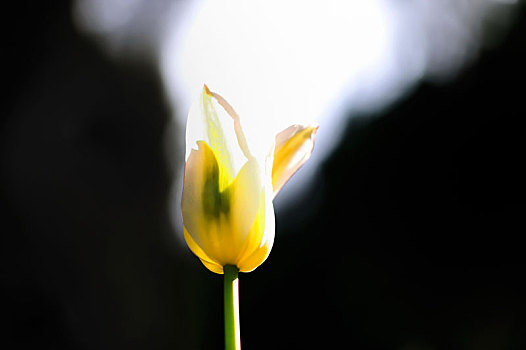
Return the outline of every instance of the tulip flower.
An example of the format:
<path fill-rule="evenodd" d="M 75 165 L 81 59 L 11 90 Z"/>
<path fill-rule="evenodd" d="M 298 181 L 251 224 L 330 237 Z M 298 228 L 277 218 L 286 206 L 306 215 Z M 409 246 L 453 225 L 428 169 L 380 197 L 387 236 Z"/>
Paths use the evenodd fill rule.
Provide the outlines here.
<path fill-rule="evenodd" d="M 242 120 L 227 101 L 220 95 L 210 91 L 206 84 L 197 102 L 191 108 L 188 116 L 186 134 L 186 158 L 182 199 L 182 210 L 184 237 L 190 249 L 210 271 L 225 275 L 225 324 L 228 337 L 232 338 L 230 348 L 227 341 L 227 348 L 239 349 L 239 337 L 238 326 L 228 330 L 226 323 L 237 322 L 237 272 L 251 272 L 267 259 L 273 244 L 275 224 L 272 200 L 285 183 L 310 157 L 314 144 L 314 136 L 318 127 L 294 125 L 281 132 L 271 141 L 268 154 L 259 156 L 251 152 L 251 144 L 260 140 L 247 139 L 242 129 Z"/>

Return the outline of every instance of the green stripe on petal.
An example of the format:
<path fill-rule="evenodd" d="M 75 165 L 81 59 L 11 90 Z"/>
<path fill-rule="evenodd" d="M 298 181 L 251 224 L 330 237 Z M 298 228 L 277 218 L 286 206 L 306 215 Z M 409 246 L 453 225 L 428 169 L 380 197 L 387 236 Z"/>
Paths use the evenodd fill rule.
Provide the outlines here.
<path fill-rule="evenodd" d="M 191 248 L 201 259 L 218 263 L 223 266 L 227 264 L 236 265 L 239 254 L 249 236 L 250 231 L 256 219 L 260 204 L 260 199 L 264 189 L 262 182 L 262 170 L 254 158 L 247 161 L 229 186 L 221 190 L 218 182 L 224 169 L 220 167 L 214 152 L 204 141 L 198 141 L 198 150 L 192 151 L 186 163 L 182 202 L 182 212 L 184 226 L 193 242 L 187 242 L 191 247 L 191 244 L 198 246 L 208 257 L 207 259 L 199 255 L 196 250 Z"/>

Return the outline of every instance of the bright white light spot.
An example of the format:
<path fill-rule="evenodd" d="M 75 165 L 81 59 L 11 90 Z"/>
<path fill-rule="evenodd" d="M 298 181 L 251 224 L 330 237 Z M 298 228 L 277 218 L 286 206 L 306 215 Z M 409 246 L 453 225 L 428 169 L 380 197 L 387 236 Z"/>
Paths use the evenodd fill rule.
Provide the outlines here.
<path fill-rule="evenodd" d="M 271 141 L 276 133 L 292 124 L 319 122 L 326 129 L 325 122 L 334 112 L 334 106 L 360 89 L 360 84 L 385 66 L 388 47 L 390 42 L 391 24 L 380 1 L 323 1 L 239 1 L 208 1 L 200 3 L 190 26 L 176 36 L 167 35 L 161 55 L 161 66 L 170 95 L 175 102 L 179 116 L 186 116 L 190 103 L 205 83 L 213 90 L 223 95 L 241 116 L 248 138 Z M 268 149 L 268 145 L 262 141 L 261 149 Z"/>
<path fill-rule="evenodd" d="M 200 1 L 142 0 L 77 0 L 77 21 L 84 30 L 106 38 L 111 49 L 123 52 L 122 47 L 145 46 L 144 41 L 156 39 L 159 45 L 145 45 L 153 50 L 179 125 L 183 128 L 191 102 L 199 93 L 204 83 L 227 99 L 240 115 L 248 139 L 261 141 L 256 152 L 266 151 L 275 134 L 292 124 L 318 122 L 320 126 L 313 156 L 285 187 L 277 198 L 277 203 L 292 196 L 337 143 L 346 124 L 345 117 L 358 111 L 363 112 L 379 111 L 404 94 L 421 79 L 445 80 L 454 76 L 465 63 L 475 58 L 483 44 L 484 25 L 490 21 L 493 30 L 488 37 L 498 38 L 507 24 L 515 0 L 446 0 L 440 1 L 418 0 L 369 0 L 365 1 L 341 0 L 308 1 L 290 0 L 204 0 Z M 179 219 L 179 209 L 174 207 L 175 219 Z M 174 188 L 182 188 L 180 177 Z M 174 201 L 179 204 L 180 192 Z"/>

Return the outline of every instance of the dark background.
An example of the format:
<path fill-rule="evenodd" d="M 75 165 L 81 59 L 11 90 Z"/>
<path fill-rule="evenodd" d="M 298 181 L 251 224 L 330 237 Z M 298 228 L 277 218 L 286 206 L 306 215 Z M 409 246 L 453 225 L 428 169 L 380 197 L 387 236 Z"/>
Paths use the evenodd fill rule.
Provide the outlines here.
<path fill-rule="evenodd" d="M 496 49 L 487 50 L 457 78 L 448 84 L 421 83 L 413 92 L 381 115 L 354 117 L 335 153 L 320 167 L 320 174 L 292 208 L 277 213 L 276 243 L 269 259 L 253 273 L 240 275 L 242 342 L 246 349 L 327 348 L 424 350 L 441 349 L 526 349 L 526 305 L 524 236 L 526 116 L 526 19 L 523 5 L 510 32 Z M 0 348 L 17 349 L 29 346 L 44 349 L 222 349 L 222 278 L 205 270 L 187 249 L 181 247 L 168 219 L 172 176 L 182 164 L 182 150 L 167 161 L 163 137 L 171 125 L 158 74 L 146 61 L 118 61 L 109 59 L 93 41 L 78 33 L 71 21 L 69 4 L 62 2 L 13 3 L 13 9 L 4 12 L 2 49 L 5 71 L 0 140 L 0 223 L 1 227 L 0 266 Z"/>

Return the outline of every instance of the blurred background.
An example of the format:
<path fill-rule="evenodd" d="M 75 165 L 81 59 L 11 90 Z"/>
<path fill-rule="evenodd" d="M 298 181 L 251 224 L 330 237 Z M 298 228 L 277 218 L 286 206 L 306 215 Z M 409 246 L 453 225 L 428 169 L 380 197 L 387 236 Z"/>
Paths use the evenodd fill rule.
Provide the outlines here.
<path fill-rule="evenodd" d="M 226 97 L 247 121 L 247 127 L 266 134 L 294 122 L 319 122 L 320 130 L 312 162 L 295 175 L 276 200 L 276 241 L 269 259 L 253 273 L 240 275 L 241 331 L 244 349 L 332 348 L 422 350 L 448 349 L 511 350 L 526 348 L 526 301 L 524 236 L 526 117 L 524 97 L 526 78 L 526 9 L 522 1 L 503 0 L 323 2 L 236 2 L 144 0 L 122 1 L 82 0 L 31 3 L 11 2 L 11 10 L 3 12 L 4 89 L 0 127 L 0 308 L 2 349 L 17 349 L 30 346 L 46 349 L 223 349 L 222 278 L 206 270 L 186 247 L 182 239 L 178 206 L 184 162 L 184 126 L 187 109 L 203 81 Z"/>

